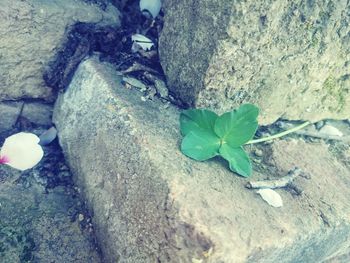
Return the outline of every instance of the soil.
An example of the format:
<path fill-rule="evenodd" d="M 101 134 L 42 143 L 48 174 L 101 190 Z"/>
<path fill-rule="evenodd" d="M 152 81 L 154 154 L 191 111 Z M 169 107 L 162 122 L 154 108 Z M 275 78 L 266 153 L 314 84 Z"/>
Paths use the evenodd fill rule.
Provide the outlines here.
<path fill-rule="evenodd" d="M 85 58 L 95 54 L 99 54 L 100 60 L 115 65 L 116 71 L 127 72 L 129 76 L 133 76 L 148 84 L 152 84 L 152 78 L 146 76 L 145 73 L 151 73 L 160 79 L 165 80 L 164 74 L 160 64 L 157 49 L 158 37 L 163 25 L 163 12 L 155 20 L 145 17 L 139 10 L 139 1 L 131 0 L 122 5 L 120 1 L 114 1 L 116 6 L 122 6 L 122 26 L 118 28 L 108 26 L 102 27 L 87 23 L 77 23 L 68 30 L 67 35 L 67 40 L 55 58 L 48 67 L 44 75 L 45 82 L 48 86 L 53 88 L 57 91 L 66 89 L 69 84 L 78 65 Z M 136 33 L 144 35 L 152 40 L 155 45 L 150 53 L 141 51 L 137 52 L 132 52 L 132 45 L 131 36 Z M 104 1 L 96 1 L 103 6 Z"/>

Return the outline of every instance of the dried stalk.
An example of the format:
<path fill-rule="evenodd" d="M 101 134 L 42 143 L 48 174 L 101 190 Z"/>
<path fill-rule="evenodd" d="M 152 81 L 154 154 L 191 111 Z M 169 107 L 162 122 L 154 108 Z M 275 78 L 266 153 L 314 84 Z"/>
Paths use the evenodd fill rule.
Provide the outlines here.
<path fill-rule="evenodd" d="M 282 188 L 287 186 L 291 184 L 294 179 L 298 176 L 302 174 L 302 170 L 299 168 L 294 168 L 293 170 L 289 171 L 287 175 L 278 179 L 269 180 L 255 181 L 251 181 L 247 183 L 246 187 L 250 189 L 264 189 L 268 188 L 269 189 Z"/>

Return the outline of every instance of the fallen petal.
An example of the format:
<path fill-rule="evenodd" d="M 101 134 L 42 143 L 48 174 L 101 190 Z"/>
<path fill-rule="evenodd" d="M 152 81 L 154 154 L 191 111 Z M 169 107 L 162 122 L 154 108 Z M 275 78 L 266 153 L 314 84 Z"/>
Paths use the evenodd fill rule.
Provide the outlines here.
<path fill-rule="evenodd" d="M 133 34 L 131 38 L 133 42 L 137 43 L 143 50 L 147 51 L 151 49 L 154 45 L 154 44 L 151 39 L 150 39 L 143 35 L 139 34 Z"/>
<path fill-rule="evenodd" d="M 271 189 L 261 189 L 256 192 L 262 197 L 262 199 L 265 201 L 270 205 L 274 207 L 281 207 L 283 206 L 283 202 L 281 196 L 275 191 Z"/>
<path fill-rule="evenodd" d="M 6 139 L 0 152 L 0 159 L 6 160 L 5 164 L 22 171 L 29 169 L 35 166 L 42 158 L 44 153 L 43 152 L 42 147 L 38 144 L 40 140 L 35 134 L 29 133 L 21 132 L 11 136 Z"/>
<path fill-rule="evenodd" d="M 39 144 L 42 145 L 46 145 L 50 143 L 55 139 L 57 135 L 57 131 L 55 127 L 52 127 L 50 128 L 41 134 L 39 138 L 40 140 Z"/>
<path fill-rule="evenodd" d="M 157 17 L 160 11 L 161 7 L 161 0 L 140 0 L 140 2 L 139 4 L 141 12 L 145 10 L 149 11 L 153 18 Z"/>

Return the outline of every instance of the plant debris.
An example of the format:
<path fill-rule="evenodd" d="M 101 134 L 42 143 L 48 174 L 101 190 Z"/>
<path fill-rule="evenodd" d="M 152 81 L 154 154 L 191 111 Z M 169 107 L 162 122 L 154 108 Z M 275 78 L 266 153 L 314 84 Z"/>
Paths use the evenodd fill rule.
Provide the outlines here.
<path fill-rule="evenodd" d="M 159 96 L 166 100 L 171 100 L 165 95 L 169 93 L 163 89 L 167 85 L 162 85 L 159 81 L 165 83 L 165 77 L 161 66 L 159 60 L 157 43 L 159 34 L 163 26 L 163 14 L 160 10 L 160 1 L 147 1 L 142 3 L 142 5 L 147 4 L 141 9 L 147 9 L 153 16 L 147 17 L 141 12 L 138 0 L 132 0 L 122 5 L 115 4 L 120 7 L 123 15 L 121 27 L 113 27 L 109 26 L 103 27 L 88 23 L 78 23 L 67 30 L 67 34 L 66 41 L 54 60 L 50 64 L 44 74 L 44 79 L 47 85 L 57 91 L 65 90 L 69 84 L 80 62 L 85 58 L 97 52 L 101 60 L 110 63 L 115 66 L 116 71 L 120 72 L 140 81 L 153 93 L 155 86 L 157 91 L 155 95 Z"/>
<path fill-rule="evenodd" d="M 259 181 L 251 181 L 247 183 L 246 187 L 250 189 L 273 189 L 286 187 L 290 185 L 296 177 L 301 175 L 303 171 L 299 168 L 295 168 L 292 170 L 290 170 L 286 176 L 276 179 L 265 180 Z"/>
<path fill-rule="evenodd" d="M 261 189 L 256 192 L 261 196 L 261 198 L 265 201 L 269 204 L 269 205 L 278 208 L 276 207 L 281 207 L 283 206 L 283 202 L 281 196 L 275 191 L 271 189 Z"/>

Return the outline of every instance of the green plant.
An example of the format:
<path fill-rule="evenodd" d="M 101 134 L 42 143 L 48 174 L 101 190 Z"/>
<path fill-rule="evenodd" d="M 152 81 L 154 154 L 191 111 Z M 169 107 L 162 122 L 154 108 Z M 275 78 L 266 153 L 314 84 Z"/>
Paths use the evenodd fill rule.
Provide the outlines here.
<path fill-rule="evenodd" d="M 302 128 L 310 123 L 306 122 L 290 130 L 268 137 L 255 140 L 251 140 L 253 137 L 258 127 L 257 117 L 259 113 L 259 109 L 255 105 L 249 104 L 243 104 L 237 109 L 223 114 L 219 116 L 215 113 L 206 109 L 192 109 L 183 111 L 180 116 L 180 124 L 181 132 L 184 137 L 181 146 L 181 150 L 186 156 L 199 161 L 204 161 L 219 155 L 228 161 L 230 170 L 242 176 L 247 177 L 251 175 L 252 171 L 251 163 L 249 157 L 242 147 L 245 144 L 250 144 L 262 142 L 277 138 Z"/>

